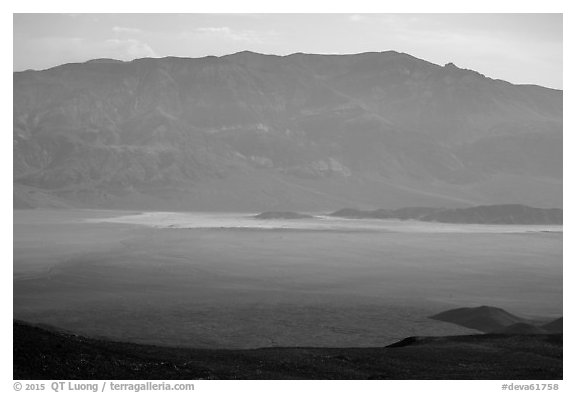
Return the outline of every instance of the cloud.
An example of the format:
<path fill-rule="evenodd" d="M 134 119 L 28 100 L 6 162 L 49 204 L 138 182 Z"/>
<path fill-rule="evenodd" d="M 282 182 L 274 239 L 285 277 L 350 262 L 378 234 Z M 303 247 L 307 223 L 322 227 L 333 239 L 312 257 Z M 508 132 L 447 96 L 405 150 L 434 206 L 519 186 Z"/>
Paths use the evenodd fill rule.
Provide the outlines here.
<path fill-rule="evenodd" d="M 148 57 L 158 57 L 154 50 L 147 44 L 135 39 L 109 39 L 104 42 L 104 50 L 109 53 L 114 54 L 122 59 L 127 59 L 131 60 L 135 58 Z"/>
<path fill-rule="evenodd" d="M 118 33 L 124 33 L 135 34 L 140 33 L 143 31 L 141 29 L 135 28 L 118 26 L 114 26 L 112 29 L 113 32 Z"/>
<path fill-rule="evenodd" d="M 226 40 L 251 43 L 262 43 L 261 34 L 254 31 L 248 30 L 235 30 L 231 28 L 226 26 L 220 27 L 200 27 L 195 29 L 194 32 L 197 35 L 213 36 L 214 37 Z"/>
<path fill-rule="evenodd" d="M 228 27 L 201 27 L 196 29 L 197 32 L 206 33 L 214 33 L 221 34 L 219 33 L 226 34 L 232 34 L 232 30 Z"/>

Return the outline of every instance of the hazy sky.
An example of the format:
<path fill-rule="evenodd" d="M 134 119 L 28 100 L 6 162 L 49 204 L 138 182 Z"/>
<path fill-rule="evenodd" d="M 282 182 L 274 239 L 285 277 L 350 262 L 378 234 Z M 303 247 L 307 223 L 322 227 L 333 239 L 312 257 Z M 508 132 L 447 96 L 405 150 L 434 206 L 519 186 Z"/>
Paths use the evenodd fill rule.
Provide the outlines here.
<path fill-rule="evenodd" d="M 80 62 L 95 58 L 112 58 L 127 60 L 143 57 L 161 57 L 168 56 L 197 57 L 228 54 L 244 50 L 281 55 L 297 52 L 316 53 L 352 53 L 393 50 L 406 53 L 439 64 L 453 62 L 460 67 L 474 69 L 490 77 L 504 79 L 514 83 L 529 83 L 562 89 L 562 14 L 556 14 L 15 14 L 14 19 L 14 70 L 43 69 L 69 62 Z"/>

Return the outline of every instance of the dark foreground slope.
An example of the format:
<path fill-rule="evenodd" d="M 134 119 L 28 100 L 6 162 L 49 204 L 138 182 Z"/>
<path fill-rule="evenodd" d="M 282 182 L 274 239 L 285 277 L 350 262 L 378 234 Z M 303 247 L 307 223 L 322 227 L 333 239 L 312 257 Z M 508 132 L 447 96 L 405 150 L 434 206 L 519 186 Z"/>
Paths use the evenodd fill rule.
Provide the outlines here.
<path fill-rule="evenodd" d="M 14 321 L 14 379 L 562 379 L 562 335 L 483 335 L 440 337 L 411 337 L 389 347 L 379 348 L 272 348 L 248 350 L 208 350 L 160 347 L 122 343 L 86 338 Z"/>

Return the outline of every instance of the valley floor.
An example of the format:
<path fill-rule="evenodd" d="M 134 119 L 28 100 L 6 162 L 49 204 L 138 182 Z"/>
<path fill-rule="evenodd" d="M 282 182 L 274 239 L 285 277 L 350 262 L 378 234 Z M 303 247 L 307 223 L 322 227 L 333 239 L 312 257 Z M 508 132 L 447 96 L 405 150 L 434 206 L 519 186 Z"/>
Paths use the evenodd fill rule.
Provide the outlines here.
<path fill-rule="evenodd" d="M 209 216 L 191 213 L 185 217 L 187 227 L 181 229 L 105 221 L 114 217 L 125 216 L 127 212 L 82 210 L 14 211 L 14 319 L 53 326 L 91 337 L 99 337 L 122 342 L 195 348 L 245 349 L 268 347 L 383 347 L 409 336 L 447 336 L 473 334 L 478 331 L 427 318 L 434 314 L 457 307 L 488 305 L 503 308 L 522 317 L 542 317 L 550 320 L 562 316 L 562 233 L 525 232 L 509 233 L 479 232 L 469 233 L 470 227 L 442 225 L 443 231 L 430 224 L 420 225 L 409 231 L 413 224 L 388 224 L 382 231 L 366 230 L 366 222 L 346 221 L 355 228 L 332 230 L 222 229 L 223 222 L 230 223 L 230 214 Z M 203 227 L 190 229 L 191 221 Z"/>

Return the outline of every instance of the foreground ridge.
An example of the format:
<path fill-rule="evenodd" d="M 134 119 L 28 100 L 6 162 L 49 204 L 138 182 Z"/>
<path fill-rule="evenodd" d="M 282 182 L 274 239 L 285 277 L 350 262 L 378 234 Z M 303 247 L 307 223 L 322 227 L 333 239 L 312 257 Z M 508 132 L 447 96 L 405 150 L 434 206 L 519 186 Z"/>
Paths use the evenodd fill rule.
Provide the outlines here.
<path fill-rule="evenodd" d="M 84 337 L 50 328 L 37 326 L 21 321 L 14 321 L 14 379 L 562 379 L 562 334 L 521 335 L 480 335 L 437 337 L 411 337 L 387 347 L 371 348 L 273 348 L 242 350 L 216 350 L 164 347 L 123 343 Z"/>

